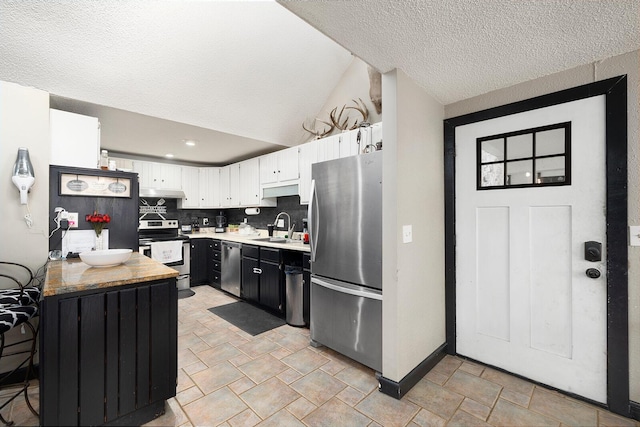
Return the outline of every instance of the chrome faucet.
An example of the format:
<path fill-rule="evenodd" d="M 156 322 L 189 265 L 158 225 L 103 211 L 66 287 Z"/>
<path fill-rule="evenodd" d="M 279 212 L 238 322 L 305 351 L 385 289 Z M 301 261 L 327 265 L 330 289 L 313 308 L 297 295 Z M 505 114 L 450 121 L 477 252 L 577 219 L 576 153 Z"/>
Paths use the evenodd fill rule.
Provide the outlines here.
<path fill-rule="evenodd" d="M 291 239 L 293 238 L 293 230 L 295 226 L 295 222 L 292 226 L 290 216 L 285 212 L 281 212 L 279 213 L 278 213 L 274 221 L 274 226 L 278 227 L 277 226 L 278 220 L 279 220 L 281 215 L 285 215 L 287 217 L 288 223 L 288 228 L 287 226 L 288 234 L 288 238 Z"/>

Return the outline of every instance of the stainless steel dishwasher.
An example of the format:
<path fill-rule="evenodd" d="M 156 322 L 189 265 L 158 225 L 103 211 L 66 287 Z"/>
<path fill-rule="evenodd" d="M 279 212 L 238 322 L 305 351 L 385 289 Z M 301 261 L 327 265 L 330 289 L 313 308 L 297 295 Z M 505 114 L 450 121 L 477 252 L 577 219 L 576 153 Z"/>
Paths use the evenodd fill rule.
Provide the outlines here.
<path fill-rule="evenodd" d="M 241 293 L 241 244 L 232 242 L 222 242 L 221 288 L 222 289 L 236 296 L 240 297 Z"/>

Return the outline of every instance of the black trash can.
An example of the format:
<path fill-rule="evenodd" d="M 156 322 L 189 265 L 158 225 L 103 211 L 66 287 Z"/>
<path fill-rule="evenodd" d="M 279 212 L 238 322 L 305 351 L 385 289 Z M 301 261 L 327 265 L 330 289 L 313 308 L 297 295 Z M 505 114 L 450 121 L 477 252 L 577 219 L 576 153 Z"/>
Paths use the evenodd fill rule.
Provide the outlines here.
<path fill-rule="evenodd" d="M 285 268 L 286 282 L 285 280 L 286 294 L 286 321 L 289 325 L 296 326 L 305 326 L 303 311 L 303 299 L 304 295 L 303 282 L 303 271 L 301 267 L 287 265 Z"/>

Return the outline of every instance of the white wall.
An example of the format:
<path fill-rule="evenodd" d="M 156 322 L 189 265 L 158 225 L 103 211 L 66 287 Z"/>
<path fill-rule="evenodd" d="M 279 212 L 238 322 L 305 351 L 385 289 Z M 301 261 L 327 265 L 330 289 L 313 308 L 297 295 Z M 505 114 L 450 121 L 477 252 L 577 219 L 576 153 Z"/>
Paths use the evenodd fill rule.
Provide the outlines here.
<path fill-rule="evenodd" d="M 0 220 L 2 224 L 0 228 L 0 260 L 20 263 L 29 267 L 35 272 L 46 262 L 48 251 L 49 159 L 50 155 L 49 140 L 49 93 L 38 90 L 0 81 L 0 201 Z M 23 218 L 27 211 L 25 206 L 20 204 L 19 192 L 10 179 L 19 147 L 28 148 L 36 179 L 29 195 L 29 207 L 33 221 L 33 227 L 28 229 Z M 3 357 L 0 372 L 8 372 L 18 366 L 23 356 L 13 356 L 7 358 Z M 7 343 L 23 340 L 18 327 L 6 334 Z M 27 344 L 15 348 L 17 350 L 27 348 Z"/>
<path fill-rule="evenodd" d="M 444 173 L 443 126 L 444 108 L 411 80 L 399 69 L 383 75 L 383 150 L 384 154 L 383 167 L 383 376 L 394 381 L 400 380 L 445 342 L 444 253 Z M 402 225 L 412 225 L 413 241 L 407 244 L 402 241 Z"/>
<path fill-rule="evenodd" d="M 45 263 L 48 252 L 49 188 L 49 160 L 50 156 L 49 137 L 49 93 L 39 90 L 20 86 L 16 84 L 0 81 L 0 201 L 0 219 L 2 223 L 0 230 L 0 260 L 18 262 L 36 270 Z M 25 206 L 20 204 L 19 192 L 10 179 L 19 146 L 28 148 L 35 175 L 35 182 L 29 194 L 29 207 L 33 220 L 33 227 L 29 230 L 23 218 L 27 211 Z"/>
<path fill-rule="evenodd" d="M 640 111 L 640 50 L 629 53 L 555 74 L 445 106 L 445 116 L 449 118 L 526 99 L 625 74 L 628 74 L 628 113 L 628 221 L 629 225 L 640 225 Z M 630 355 L 630 399 L 640 403 L 640 247 L 629 247 L 629 333 Z"/>

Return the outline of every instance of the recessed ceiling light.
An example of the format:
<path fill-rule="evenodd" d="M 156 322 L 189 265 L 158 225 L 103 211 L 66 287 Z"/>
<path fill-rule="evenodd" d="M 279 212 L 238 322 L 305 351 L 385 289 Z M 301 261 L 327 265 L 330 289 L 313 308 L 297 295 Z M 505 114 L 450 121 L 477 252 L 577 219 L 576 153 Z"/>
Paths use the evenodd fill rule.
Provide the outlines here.
<path fill-rule="evenodd" d="M 165 157 L 169 158 L 173 158 L 174 156 L 173 154 L 169 153 L 164 155 L 166 156 Z"/>
<path fill-rule="evenodd" d="M 196 141 L 192 140 L 183 140 L 187 146 L 194 146 L 196 145 Z"/>

